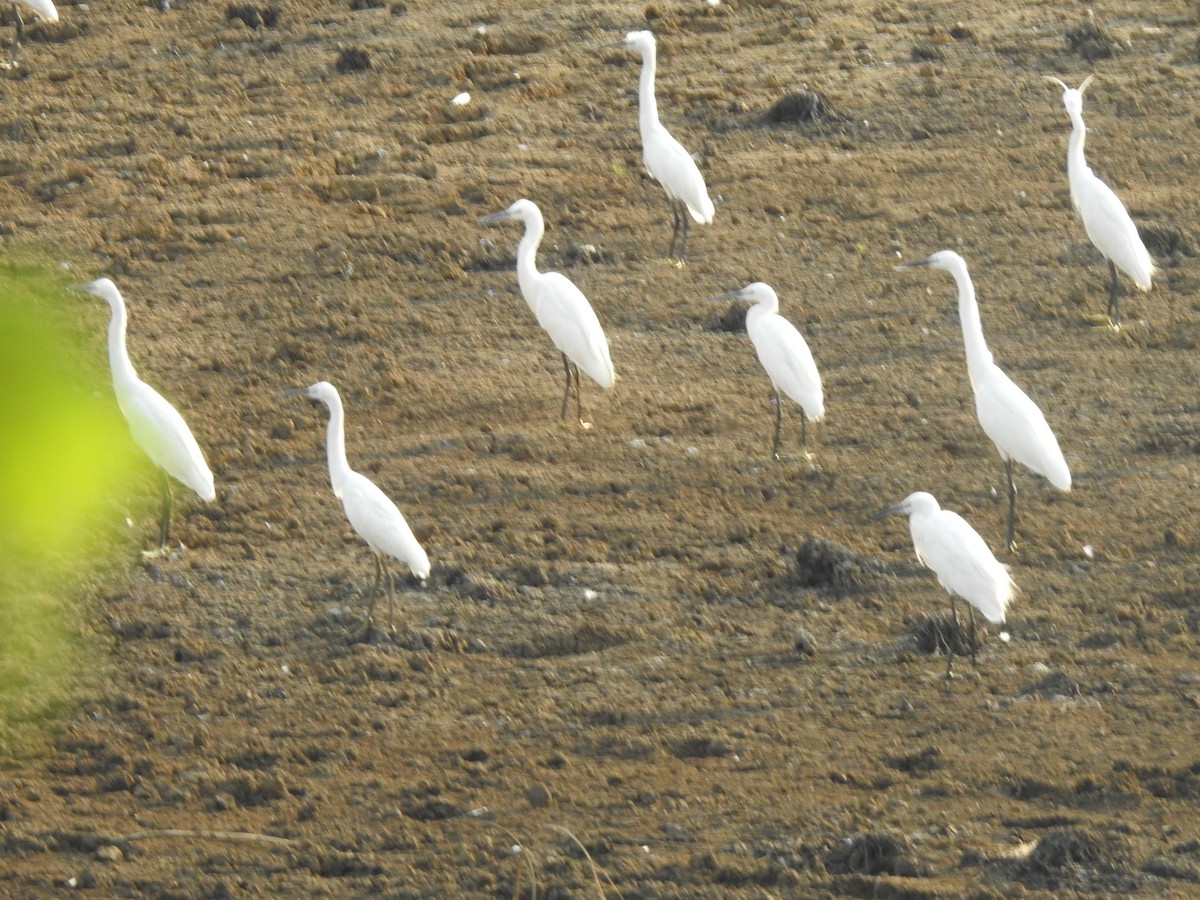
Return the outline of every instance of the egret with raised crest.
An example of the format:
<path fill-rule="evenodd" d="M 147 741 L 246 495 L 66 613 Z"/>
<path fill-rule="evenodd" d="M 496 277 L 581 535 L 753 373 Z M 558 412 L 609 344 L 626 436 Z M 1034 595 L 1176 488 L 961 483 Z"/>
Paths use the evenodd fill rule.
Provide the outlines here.
<path fill-rule="evenodd" d="M 1110 277 L 1107 317 L 1113 327 L 1120 329 L 1118 268 L 1127 274 L 1141 292 L 1151 290 L 1154 268 L 1153 262 L 1133 220 L 1119 198 L 1092 170 L 1085 159 L 1084 148 L 1087 130 L 1082 117 L 1083 95 L 1094 76 L 1088 75 L 1077 90 L 1050 75 L 1045 78 L 1063 88 L 1062 101 L 1072 125 L 1072 131 L 1068 142 L 1067 165 L 1072 204 L 1082 220 L 1089 239 L 1107 260 Z"/>

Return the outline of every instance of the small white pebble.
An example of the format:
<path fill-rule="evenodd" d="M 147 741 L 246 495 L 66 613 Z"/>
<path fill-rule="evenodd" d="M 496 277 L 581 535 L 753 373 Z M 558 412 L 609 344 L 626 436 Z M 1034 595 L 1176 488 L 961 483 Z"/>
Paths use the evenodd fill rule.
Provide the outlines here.
<path fill-rule="evenodd" d="M 1011 636 L 1009 632 L 1005 631 L 1001 631 L 999 634 L 1000 641 L 1007 643 L 1011 641 Z"/>
<path fill-rule="evenodd" d="M 1094 558 L 1094 549 L 1091 544 L 1082 546 L 1082 551 L 1086 558 L 1090 560 Z"/>
<path fill-rule="evenodd" d="M 464 106 L 468 104 L 471 98 L 469 92 L 462 92 L 455 96 L 451 101 L 452 104 L 458 106 Z"/>
<path fill-rule="evenodd" d="M 585 589 L 583 593 L 585 599 L 590 601 L 595 599 L 599 596 L 597 591 L 590 589 Z"/>
<path fill-rule="evenodd" d="M 523 852 L 523 847 L 519 844 L 512 844 L 511 851 L 514 855 Z"/>
<path fill-rule="evenodd" d="M 483 807 L 474 808 L 468 811 L 468 816 L 473 817 L 481 817 L 487 815 L 489 811 L 487 806 L 481 806 Z M 514 852 L 518 852 L 516 849 Z"/>
<path fill-rule="evenodd" d="M 689 446 L 686 450 L 687 455 L 692 456 L 699 455 L 700 452 L 698 448 L 693 446 Z"/>

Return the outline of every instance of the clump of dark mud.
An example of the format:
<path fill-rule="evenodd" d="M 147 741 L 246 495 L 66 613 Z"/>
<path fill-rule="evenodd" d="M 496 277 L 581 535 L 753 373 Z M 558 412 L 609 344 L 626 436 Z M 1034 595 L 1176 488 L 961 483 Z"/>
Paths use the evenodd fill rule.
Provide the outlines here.
<path fill-rule="evenodd" d="M 832 874 L 880 876 L 887 875 L 906 877 L 926 877 L 929 870 L 916 859 L 912 845 L 904 837 L 886 832 L 868 832 L 843 840 L 825 858 L 826 869 Z"/>
<path fill-rule="evenodd" d="M 862 588 L 871 583 L 874 575 L 882 571 L 882 563 L 877 559 L 863 556 L 845 547 L 823 538 L 808 538 L 795 552 L 793 568 L 788 580 L 789 586 L 828 591 L 838 595 L 843 595 Z"/>
<path fill-rule="evenodd" d="M 830 120 L 834 118 L 825 96 L 816 91 L 803 88 L 780 97 L 763 116 L 768 124 L 804 124 Z"/>
<path fill-rule="evenodd" d="M 973 643 L 969 622 L 954 619 L 947 613 L 938 612 L 921 617 L 914 621 L 909 630 L 915 641 L 919 651 L 926 654 L 944 654 L 950 650 L 955 656 L 966 657 L 971 655 L 973 646 L 976 653 L 986 642 L 987 634 L 985 629 L 977 624 Z"/>
<path fill-rule="evenodd" d="M 1101 26 L 1090 18 L 1082 23 L 1067 30 L 1064 35 L 1064 41 L 1068 49 L 1089 61 L 1109 58 L 1126 49 L 1122 42 L 1114 38 Z"/>

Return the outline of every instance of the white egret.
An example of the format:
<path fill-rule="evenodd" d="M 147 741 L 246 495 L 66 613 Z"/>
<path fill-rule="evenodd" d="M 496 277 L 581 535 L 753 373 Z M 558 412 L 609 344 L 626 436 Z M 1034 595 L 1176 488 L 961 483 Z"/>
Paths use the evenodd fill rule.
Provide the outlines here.
<path fill-rule="evenodd" d="M 114 389 L 119 406 L 129 425 L 133 439 L 160 470 L 162 490 L 162 513 L 160 523 L 160 551 L 166 549 L 171 511 L 171 491 L 168 475 L 190 488 L 203 500 L 211 503 L 215 498 L 214 478 L 194 437 L 178 411 L 153 388 L 139 379 L 129 358 L 126 347 L 127 312 L 123 298 L 112 280 L 104 276 L 76 289 L 105 299 L 112 310 L 108 332 L 108 349 Z"/>
<path fill-rule="evenodd" d="M 1127 274 L 1141 291 L 1150 291 L 1154 270 L 1153 261 L 1124 205 L 1112 190 L 1096 176 L 1086 162 L 1084 151 L 1086 128 L 1082 117 L 1083 95 L 1094 76 L 1089 75 L 1077 89 L 1071 88 L 1059 79 L 1045 76 L 1063 89 L 1062 100 L 1073 127 L 1068 145 L 1067 166 L 1072 204 L 1082 219 L 1088 238 L 1107 260 L 1110 276 L 1110 288 L 1107 312 L 1110 323 L 1120 328 L 1118 268 Z"/>
<path fill-rule="evenodd" d="M 15 67 L 18 53 L 24 36 L 24 23 L 19 7 L 24 6 L 38 16 L 42 21 L 54 23 L 59 21 L 59 16 L 56 8 L 51 0 L 13 0 L 13 11 L 16 22 L 15 27 L 15 39 L 9 67 Z"/>
<path fill-rule="evenodd" d="M 562 356 L 566 377 L 560 419 L 565 417 L 573 379 L 575 393 L 577 418 L 584 429 L 591 426 L 582 418 L 579 368 L 583 369 L 602 388 L 611 388 L 616 378 L 606 337 L 593 309 L 584 295 L 568 278 L 557 272 L 539 272 L 536 267 L 536 253 L 544 233 L 544 219 L 537 205 L 527 199 L 519 199 L 506 209 L 480 218 L 481 225 L 510 220 L 522 221 L 526 227 L 517 249 L 517 272 L 520 289 L 539 324 L 549 335 Z"/>
<path fill-rule="evenodd" d="M 781 420 L 781 393 L 801 407 L 801 447 L 806 446 L 806 420 L 820 421 L 825 414 L 821 379 L 811 352 L 803 337 L 793 324 L 779 314 L 779 300 L 773 288 L 763 282 L 754 282 L 739 290 L 719 295 L 715 300 L 744 299 L 753 303 L 746 315 L 746 330 L 756 350 L 760 362 L 771 380 L 775 410 L 775 421 L 772 455 L 779 459 Z"/>
<path fill-rule="evenodd" d="M 995 363 L 985 341 L 973 285 L 964 259 L 954 251 L 943 250 L 926 258 L 899 265 L 899 270 L 922 265 L 949 271 L 956 281 L 959 297 L 958 304 L 969 377 L 974 392 L 977 416 L 984 431 L 995 444 L 1004 463 L 1007 478 L 1009 503 L 1006 531 L 1006 544 L 1014 550 L 1016 494 L 1012 468 L 1013 459 L 1041 475 L 1062 491 L 1070 491 L 1071 474 L 1055 437 L 1039 408 Z"/>
<path fill-rule="evenodd" d="M 991 622 L 1000 624 L 1005 621 L 1007 605 L 1013 600 L 1015 586 L 1007 567 L 998 561 L 978 533 L 956 512 L 941 509 L 937 500 L 928 492 L 913 492 L 900 503 L 877 514 L 876 518 L 894 514 L 909 515 L 910 532 L 918 561 L 936 573 L 940 585 L 951 595 L 952 619 L 956 633 L 958 628 L 955 596 L 968 601 L 971 626 L 970 639 L 973 661 L 975 650 L 975 608 Z M 953 634 L 947 644 L 947 675 L 950 675 L 955 641 Z"/>
<path fill-rule="evenodd" d="M 690 218 L 701 224 L 711 224 L 715 213 L 714 206 L 708 195 L 704 180 L 694 159 L 659 121 L 655 96 L 656 42 L 651 31 L 630 31 L 618 45 L 636 50 L 641 54 L 643 62 L 639 83 L 639 125 L 644 163 L 649 174 L 665 188 L 672 213 L 674 229 L 668 256 L 673 257 L 678 244 L 678 259 L 683 260 Z"/>
<path fill-rule="evenodd" d="M 358 535 L 366 541 L 375 558 L 375 577 L 369 596 L 368 610 L 362 624 L 364 632 L 370 628 L 377 594 L 385 572 L 388 579 L 389 621 L 392 617 L 394 585 L 385 557 L 390 556 L 406 564 L 414 575 L 423 580 L 430 575 L 430 560 L 394 502 L 368 478 L 350 468 L 345 450 L 344 406 L 336 387 L 329 382 L 321 381 L 306 387 L 286 391 L 284 396 L 302 396 L 325 403 L 330 413 L 326 442 L 326 448 L 330 480 L 335 496 L 342 501 L 346 517 Z"/>

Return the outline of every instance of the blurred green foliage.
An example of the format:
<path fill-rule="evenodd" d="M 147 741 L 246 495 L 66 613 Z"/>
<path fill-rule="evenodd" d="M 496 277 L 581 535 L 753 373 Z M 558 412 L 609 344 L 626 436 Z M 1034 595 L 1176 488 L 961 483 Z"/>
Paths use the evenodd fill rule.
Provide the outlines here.
<path fill-rule="evenodd" d="M 121 517 L 113 501 L 128 481 L 133 448 L 109 387 L 104 333 L 96 334 L 96 316 L 83 315 L 84 297 L 72 295 L 46 267 L 0 263 L 0 727 L 37 720 L 61 703 L 96 659 L 79 599 L 89 574 L 104 566 Z"/>

